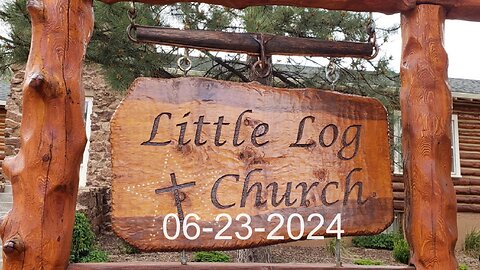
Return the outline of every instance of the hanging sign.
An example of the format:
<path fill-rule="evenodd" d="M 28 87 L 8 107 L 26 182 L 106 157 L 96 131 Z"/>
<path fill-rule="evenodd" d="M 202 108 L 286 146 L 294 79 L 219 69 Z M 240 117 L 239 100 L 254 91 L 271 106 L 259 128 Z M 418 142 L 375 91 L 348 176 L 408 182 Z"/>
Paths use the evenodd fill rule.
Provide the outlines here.
<path fill-rule="evenodd" d="M 376 99 L 341 94 L 323 90 L 287 90 L 258 85 L 216 81 L 202 78 L 159 79 L 141 78 L 136 80 L 115 114 L 111 126 L 112 157 L 114 177 L 112 185 L 113 227 L 117 234 L 131 244 L 144 250 L 161 251 L 209 249 L 213 250 L 251 247 L 305 239 L 321 239 L 325 236 L 341 236 L 379 233 L 391 223 L 393 218 L 393 200 L 390 167 L 387 115 L 384 107 Z"/>

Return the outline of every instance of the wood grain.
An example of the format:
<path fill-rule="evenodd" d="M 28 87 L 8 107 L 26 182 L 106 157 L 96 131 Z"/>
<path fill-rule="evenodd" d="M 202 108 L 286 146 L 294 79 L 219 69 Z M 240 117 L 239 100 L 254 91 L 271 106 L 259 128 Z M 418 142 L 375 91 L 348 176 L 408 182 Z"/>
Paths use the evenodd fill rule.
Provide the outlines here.
<path fill-rule="evenodd" d="M 385 109 L 379 102 L 373 99 L 340 94 L 322 90 L 287 90 L 258 85 L 223 82 L 200 78 L 185 78 L 170 80 L 142 78 L 135 81 L 129 93 L 114 115 L 111 136 L 114 179 L 112 185 L 113 212 L 112 217 L 114 229 L 118 235 L 139 248 L 146 250 L 162 250 L 231 249 L 264 245 L 290 241 L 284 225 L 276 235 L 285 236 L 284 240 L 267 240 L 267 235 L 279 221 L 267 221 L 268 215 L 274 212 L 283 215 L 286 221 L 290 214 L 298 213 L 306 220 L 311 213 L 321 213 L 325 218 L 325 224 L 330 224 L 336 213 L 342 213 L 342 226 L 347 236 L 382 232 L 393 219 L 392 189 L 390 173 L 388 134 Z M 183 189 L 182 214 L 199 214 L 201 227 L 213 228 L 213 233 L 202 233 L 197 242 L 188 240 L 181 234 L 177 241 L 166 241 L 161 229 L 165 215 L 179 212 L 174 193 L 162 189 L 172 186 L 172 172 L 178 184 L 190 184 Z M 234 218 L 242 212 L 252 216 L 252 228 L 266 228 L 265 232 L 255 232 L 250 239 L 220 241 L 212 239 L 225 222 L 215 222 L 215 216 L 225 212 Z M 234 221 L 225 234 L 243 233 L 240 222 Z M 306 237 L 317 223 L 307 222 L 302 238 Z M 217 139 L 220 116 L 226 124 Z M 266 124 L 269 130 L 254 143 L 252 134 L 264 134 Z M 201 116 L 205 124 L 199 132 L 197 125 Z M 186 123 L 186 132 L 181 136 L 181 123 Z M 299 233 L 298 223 L 293 223 L 294 233 Z M 301 122 L 305 124 L 298 142 Z M 323 226 L 319 233 L 325 233 Z"/>
<path fill-rule="evenodd" d="M 157 28 L 142 26 L 136 26 L 135 37 L 139 42 L 144 42 L 174 46 L 180 46 L 197 49 L 241 53 L 246 53 L 251 55 L 260 54 L 261 50 L 260 44 L 255 38 L 259 39 L 261 35 L 248 33 L 239 33 L 199 30 L 184 30 L 168 28 Z M 323 41 L 312 38 L 301 38 L 282 36 L 277 36 L 265 34 L 263 36 L 265 43 L 265 53 L 268 55 L 289 55 L 306 56 L 339 57 L 358 57 L 367 58 L 373 55 L 373 45 L 368 43 L 349 42 L 339 41 Z M 231 46 L 234 39 L 236 46 Z"/>
<path fill-rule="evenodd" d="M 418 270 L 429 269 L 457 269 L 457 262 L 455 256 L 455 245 L 457 238 L 457 225 L 455 191 L 450 174 L 451 166 L 451 125 L 452 103 L 451 95 L 447 82 L 447 55 L 443 46 L 443 35 L 445 16 L 445 9 L 440 6 L 430 5 L 420 5 L 415 10 L 402 14 L 402 36 L 403 44 L 401 72 L 401 104 L 403 133 L 402 138 L 404 165 L 404 172 L 406 195 L 405 224 L 406 234 L 411 250 L 411 257 L 410 261 Z"/>
<path fill-rule="evenodd" d="M 409 11 L 413 9 L 418 5 L 427 4 L 443 6 L 447 10 L 446 18 L 451 19 L 457 19 L 475 21 L 480 21 L 480 0 L 382 0 L 292 0 L 266 0 L 262 1 L 256 0 L 196 0 L 199 2 L 215 4 L 236 8 L 244 8 L 250 6 L 273 5 L 283 5 L 303 7 L 307 7 L 322 8 L 332 10 L 342 10 L 368 12 L 379 12 L 387 14 L 391 14 Z M 190 2 L 190 0 L 141 0 L 137 2 L 161 5 L 177 3 L 178 2 Z M 128 0 L 101 0 L 102 2 L 111 4 Z"/>
<path fill-rule="evenodd" d="M 414 8 L 417 1 L 413 0 L 261 0 L 263 1 L 255 0 L 199 0 L 198 2 L 221 5 L 229 7 L 242 9 L 249 6 L 276 5 L 283 5 L 303 7 L 308 7 L 321 8 L 335 10 L 364 11 L 380 12 L 388 14 L 396 13 Z M 192 2 L 188 0 L 140 0 L 139 2 L 160 5 L 172 4 L 180 2 Z M 101 0 L 102 2 L 111 4 L 114 3 L 126 1 L 127 0 Z"/>
<path fill-rule="evenodd" d="M 83 116 L 84 95 L 80 85 L 82 62 L 93 27 L 92 1 L 40 0 L 28 2 L 28 9 L 32 23 L 32 40 L 30 53 L 26 69 L 26 77 L 23 89 L 23 117 L 20 130 L 21 138 L 21 147 L 18 154 L 5 160 L 3 168 L 13 187 L 13 208 L 4 218 L 0 228 L 3 245 L 3 269 L 66 269 L 68 265 L 78 185 L 79 169 L 86 139 Z"/>
<path fill-rule="evenodd" d="M 93 269 L 100 270 L 179 270 L 188 270 L 192 269 L 199 270 L 229 270 L 233 269 L 238 270 L 310 270 L 314 269 L 319 270 L 387 270 L 414 270 L 414 267 L 404 266 L 368 266 L 348 265 L 344 265 L 341 267 L 335 267 L 334 265 L 326 264 L 272 264 L 250 263 L 232 264 L 234 263 L 190 263 L 187 265 L 182 265 L 179 263 L 167 263 L 163 262 L 161 263 L 100 263 L 78 264 L 71 264 L 68 269 L 71 270 L 89 270 Z"/>

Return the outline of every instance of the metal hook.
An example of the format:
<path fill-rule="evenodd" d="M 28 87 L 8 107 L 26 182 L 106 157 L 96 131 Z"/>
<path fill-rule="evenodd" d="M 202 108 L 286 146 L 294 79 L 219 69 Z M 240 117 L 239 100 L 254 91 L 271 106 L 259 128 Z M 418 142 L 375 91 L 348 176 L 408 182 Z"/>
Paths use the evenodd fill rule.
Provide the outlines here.
<path fill-rule="evenodd" d="M 340 78 L 340 73 L 338 72 L 336 64 L 334 60 L 330 60 L 329 64 L 325 67 L 325 71 L 326 79 L 331 83 L 332 89 L 333 90 L 335 90 L 335 86 L 338 81 Z"/>
<path fill-rule="evenodd" d="M 138 41 L 136 37 L 136 25 L 132 24 L 131 24 L 127 26 L 127 35 L 130 40 L 134 42 L 137 42 L 138 44 Z"/>
<path fill-rule="evenodd" d="M 189 56 L 188 48 L 185 48 L 184 51 L 184 55 L 177 60 L 177 65 L 181 71 L 182 70 L 184 72 L 184 76 L 187 76 L 188 71 L 192 68 L 192 62 Z"/>
<path fill-rule="evenodd" d="M 256 76 L 263 78 L 267 77 L 271 74 L 272 68 L 271 64 L 268 61 L 265 50 L 265 46 L 268 41 L 268 39 L 266 42 L 263 34 L 258 34 L 260 35 L 255 35 L 253 36 L 254 40 L 258 42 L 260 46 L 260 56 L 258 61 L 253 64 L 252 69 Z"/>
<path fill-rule="evenodd" d="M 367 27 L 368 41 L 373 47 L 373 52 L 371 56 L 367 57 L 364 58 L 368 60 L 374 59 L 377 55 L 378 56 L 379 51 L 379 47 L 377 43 L 376 30 L 376 26 L 375 21 L 374 21 L 372 12 L 370 12 L 369 15 L 369 21 Z"/>
<path fill-rule="evenodd" d="M 135 19 L 137 18 L 137 14 L 136 10 L 135 3 L 133 0 L 131 3 L 131 7 L 127 10 L 127 14 L 130 21 L 130 25 L 127 28 L 127 35 L 130 40 L 134 42 L 138 42 L 137 38 L 136 37 L 136 28 Z"/>

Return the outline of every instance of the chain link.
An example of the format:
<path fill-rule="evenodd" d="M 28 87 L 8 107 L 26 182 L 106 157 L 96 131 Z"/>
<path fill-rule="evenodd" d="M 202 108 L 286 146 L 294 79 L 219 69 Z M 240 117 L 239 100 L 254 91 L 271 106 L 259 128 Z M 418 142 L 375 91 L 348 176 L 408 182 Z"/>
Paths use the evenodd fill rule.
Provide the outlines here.
<path fill-rule="evenodd" d="M 371 56 L 365 58 L 368 60 L 374 59 L 378 54 L 379 52 L 379 48 L 377 42 L 376 30 L 376 26 L 375 22 L 373 18 L 373 14 L 371 11 L 369 14 L 369 18 L 367 26 L 368 42 L 372 45 L 373 49 L 373 52 Z"/>
<path fill-rule="evenodd" d="M 183 71 L 185 77 L 186 77 L 188 72 L 191 70 L 192 66 L 192 62 L 189 56 L 189 49 L 185 47 L 183 56 L 178 59 L 177 61 L 177 65 L 180 70 Z"/>
<path fill-rule="evenodd" d="M 127 10 L 127 14 L 130 21 L 130 23 L 127 28 L 127 35 L 130 40 L 134 42 L 138 42 L 137 38 L 136 37 L 136 25 L 135 20 L 137 17 L 137 13 L 134 0 L 131 3 L 131 7 Z"/>
<path fill-rule="evenodd" d="M 260 55 L 258 61 L 257 61 L 252 65 L 252 69 L 256 76 L 261 78 L 265 78 L 271 75 L 272 71 L 272 66 L 270 63 L 265 51 L 265 44 L 269 41 L 267 40 L 266 42 L 264 35 L 262 34 L 258 34 L 260 35 L 254 35 L 253 37 L 256 42 L 259 43 L 260 47 Z"/>
<path fill-rule="evenodd" d="M 333 91 L 335 89 L 336 84 L 340 78 L 340 73 L 337 68 L 337 60 L 333 59 L 332 58 L 327 66 L 325 66 L 325 72 L 326 78 L 331 85 Z"/>

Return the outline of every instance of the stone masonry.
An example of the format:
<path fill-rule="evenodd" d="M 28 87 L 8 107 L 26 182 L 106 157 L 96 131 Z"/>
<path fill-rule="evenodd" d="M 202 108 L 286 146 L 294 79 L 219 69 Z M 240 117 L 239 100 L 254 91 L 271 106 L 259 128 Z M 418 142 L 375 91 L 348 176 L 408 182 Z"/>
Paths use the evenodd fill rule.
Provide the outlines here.
<path fill-rule="evenodd" d="M 115 110 L 122 98 L 122 93 L 110 89 L 101 73 L 101 69 L 98 65 L 88 64 L 84 68 L 82 83 L 87 97 L 93 97 L 93 106 L 91 118 L 90 155 L 88 163 L 87 183 L 86 187 L 80 187 L 77 202 L 77 209 L 85 213 L 89 218 L 95 231 L 109 231 L 111 226 L 110 223 L 111 199 L 111 182 L 112 178 L 111 163 L 111 147 L 109 139 L 110 133 L 110 121 Z M 20 126 L 22 114 L 22 87 L 25 74 L 22 67 L 16 67 L 14 76 L 11 82 L 11 92 L 6 105 L 7 112 L 6 119 L 5 141 L 6 143 L 6 156 L 14 155 L 18 152 L 20 145 Z"/>

